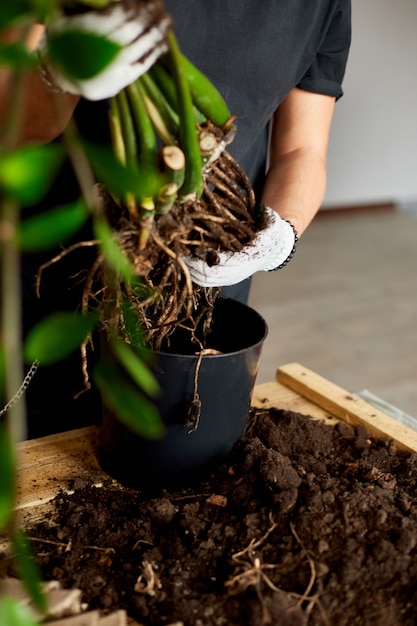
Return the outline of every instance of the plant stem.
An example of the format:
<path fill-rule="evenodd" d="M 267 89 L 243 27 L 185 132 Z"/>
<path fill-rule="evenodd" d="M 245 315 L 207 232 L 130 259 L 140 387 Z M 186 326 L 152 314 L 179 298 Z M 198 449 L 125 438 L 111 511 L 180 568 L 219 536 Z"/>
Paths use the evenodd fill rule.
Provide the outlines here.
<path fill-rule="evenodd" d="M 4 388 L 6 401 L 10 400 L 20 388 L 23 378 L 21 291 L 20 257 L 16 242 L 16 235 L 20 220 L 20 207 L 17 202 L 4 195 L 0 200 L 0 300 L 1 304 L 0 335 L 0 342 L 4 351 L 5 373 L 5 381 Z M 4 126 L 5 130 L 2 140 L 2 151 L 10 152 L 18 148 L 22 116 L 22 103 L 24 92 L 24 74 L 20 72 L 14 72 L 11 77 L 10 94 L 10 103 L 8 111 L 8 117 Z M 26 414 L 24 402 L 16 402 L 9 409 L 5 416 L 12 445 L 23 440 L 26 434 Z M 26 28 L 21 36 L 23 41 L 28 33 Z"/>
<path fill-rule="evenodd" d="M 180 191 L 182 197 L 192 194 L 201 195 L 203 187 L 202 172 L 202 159 L 200 151 L 194 114 L 193 102 L 186 74 L 184 69 L 181 52 L 174 34 L 171 30 L 167 35 L 173 78 L 177 89 L 177 93 L 179 108 L 181 146 L 186 156 L 185 177 L 184 183 Z"/>
<path fill-rule="evenodd" d="M 22 345 L 21 326 L 21 298 L 20 259 L 15 237 L 20 218 L 20 210 L 17 203 L 8 198 L 4 198 L 0 205 L 0 232 L 1 302 L 1 343 L 3 347 L 6 366 L 5 383 L 5 396 L 7 400 L 12 398 L 20 387 L 23 379 Z M 10 408 L 6 415 L 9 432 L 12 442 L 16 443 L 25 439 L 26 429 L 26 416 L 24 403 L 16 402 Z"/>

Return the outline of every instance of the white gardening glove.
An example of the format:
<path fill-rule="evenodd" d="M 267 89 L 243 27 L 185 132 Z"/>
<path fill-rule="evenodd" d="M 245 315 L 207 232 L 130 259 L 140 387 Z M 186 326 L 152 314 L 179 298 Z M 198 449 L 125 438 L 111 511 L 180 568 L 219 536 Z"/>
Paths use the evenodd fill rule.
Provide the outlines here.
<path fill-rule="evenodd" d="M 285 265 L 292 257 L 295 251 L 297 239 L 296 231 L 288 221 L 284 220 L 274 211 L 268 207 L 264 208 L 268 221 L 267 226 L 259 231 L 252 243 L 246 246 L 239 252 L 218 252 L 219 262 L 211 267 L 200 258 L 189 256 L 183 258 L 189 270 L 192 280 L 195 284 L 204 287 L 218 287 L 234 285 L 248 278 L 258 271 L 269 271 L 279 269 Z"/>
<path fill-rule="evenodd" d="M 141 0 L 136 3 L 122 0 L 115 2 L 105 9 L 88 11 L 71 15 L 60 14 L 48 23 L 44 36 L 37 51 L 40 62 L 41 75 L 49 89 L 58 93 L 68 93 L 82 96 L 87 99 L 95 101 L 110 98 L 137 79 L 141 75 L 146 72 L 167 49 L 165 36 L 171 25 L 171 17 L 163 11 L 161 3 L 150 0 Z M 102 36 L 122 48 L 103 70 L 91 78 L 79 79 L 66 75 L 63 69 L 54 64 L 48 53 L 48 41 L 55 35 L 75 31 L 89 33 Z"/>

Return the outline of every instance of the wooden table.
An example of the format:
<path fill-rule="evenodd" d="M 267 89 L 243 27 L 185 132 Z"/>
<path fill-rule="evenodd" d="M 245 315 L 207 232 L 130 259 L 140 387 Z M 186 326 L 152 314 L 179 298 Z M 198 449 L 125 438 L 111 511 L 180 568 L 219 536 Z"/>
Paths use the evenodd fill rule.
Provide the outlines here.
<path fill-rule="evenodd" d="M 296 412 L 333 423 L 338 420 L 342 420 L 352 425 L 364 425 L 372 436 L 382 439 L 394 440 L 399 449 L 417 452 L 417 433 L 345 390 L 328 381 L 312 371 L 296 363 L 291 363 L 278 368 L 275 381 L 255 386 L 252 402 L 253 407 L 278 408 Z M 87 427 L 20 443 L 18 447 L 18 515 L 24 525 L 29 519 L 33 521 L 40 516 L 44 517 L 48 509 L 48 502 L 55 497 L 60 489 L 65 488 L 77 477 L 84 478 L 100 483 L 106 476 L 98 463 L 96 453 L 96 427 Z"/>
<path fill-rule="evenodd" d="M 371 435 L 381 439 L 394 440 L 399 449 L 417 452 L 417 433 L 372 406 L 299 364 L 293 363 L 280 367 L 276 373 L 276 381 L 256 385 L 251 406 L 261 408 L 277 408 L 296 412 L 331 423 L 342 420 L 352 425 L 364 425 Z M 97 461 L 96 449 L 97 431 L 95 427 L 87 427 L 20 443 L 17 447 L 18 465 L 17 522 L 23 527 L 47 517 L 52 505 L 51 500 L 63 489 L 68 489 L 75 478 L 87 478 L 98 484 L 108 478 Z M 138 626 L 133 620 L 129 619 L 124 611 L 117 611 L 106 617 L 100 617 L 96 611 L 75 615 L 71 620 L 71 626 Z M 52 622 L 54 626 L 69 626 L 68 618 Z M 64 603 L 74 590 L 60 590 Z M 9 584 L 17 584 L 13 579 Z"/>

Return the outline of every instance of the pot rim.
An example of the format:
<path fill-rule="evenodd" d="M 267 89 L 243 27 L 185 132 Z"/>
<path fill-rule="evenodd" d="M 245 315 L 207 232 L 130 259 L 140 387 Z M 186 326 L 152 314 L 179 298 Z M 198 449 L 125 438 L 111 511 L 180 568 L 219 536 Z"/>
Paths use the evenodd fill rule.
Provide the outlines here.
<path fill-rule="evenodd" d="M 224 301 L 233 302 L 233 306 L 244 308 L 252 313 L 264 327 L 264 330 L 261 337 L 254 343 L 238 349 L 218 354 L 211 354 L 203 355 L 202 358 L 206 360 L 228 357 L 233 354 L 238 354 L 256 348 L 264 342 L 269 333 L 269 329 L 266 321 L 262 315 L 257 310 L 250 306 L 232 298 L 220 296 L 217 301 Z M 194 354 L 186 354 L 179 352 L 174 352 L 162 350 L 145 349 L 150 353 L 157 355 L 162 355 L 165 357 L 197 359 L 201 357 L 198 352 Z"/>

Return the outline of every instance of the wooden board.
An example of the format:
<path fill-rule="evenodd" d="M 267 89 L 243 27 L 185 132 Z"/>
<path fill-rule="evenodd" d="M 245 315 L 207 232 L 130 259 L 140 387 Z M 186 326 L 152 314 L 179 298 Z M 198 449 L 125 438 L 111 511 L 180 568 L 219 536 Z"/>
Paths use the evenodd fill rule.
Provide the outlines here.
<path fill-rule="evenodd" d="M 361 399 L 354 396 L 342 388 L 332 383 L 305 367 L 297 363 L 292 363 L 280 367 L 277 371 L 276 376 L 278 382 L 332 415 L 354 426 L 365 426 L 371 435 L 382 440 L 393 440 L 398 449 L 409 451 L 417 451 L 417 432 L 382 412 Z"/>
<path fill-rule="evenodd" d="M 87 427 L 23 442 L 17 445 L 17 487 L 18 519 L 23 522 L 28 515 L 32 521 L 36 518 L 38 510 L 40 515 L 44 517 L 47 510 L 47 503 L 57 495 L 60 489 L 68 489 L 72 481 L 77 478 L 89 478 L 99 483 L 105 476 L 98 463 L 96 452 L 96 441 L 97 429 L 93 427 Z"/>
<path fill-rule="evenodd" d="M 262 408 L 266 409 L 275 408 L 296 412 L 302 414 L 333 424 L 339 421 L 330 412 L 322 408 L 278 381 L 276 382 L 267 382 L 255 386 L 251 403 L 254 408 Z"/>

